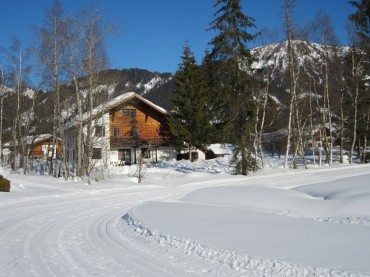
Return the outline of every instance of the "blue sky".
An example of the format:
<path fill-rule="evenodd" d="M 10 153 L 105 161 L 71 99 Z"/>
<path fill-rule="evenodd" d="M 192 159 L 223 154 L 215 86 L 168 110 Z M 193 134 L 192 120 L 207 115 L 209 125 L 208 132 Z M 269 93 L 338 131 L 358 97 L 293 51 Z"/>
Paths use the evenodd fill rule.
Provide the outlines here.
<path fill-rule="evenodd" d="M 168 72 L 175 72 L 180 62 L 180 57 L 186 40 L 192 48 L 198 61 L 201 60 L 208 43 L 215 34 L 205 31 L 214 17 L 215 10 L 213 6 L 216 0 L 66 0 L 62 0 L 63 5 L 66 13 L 74 13 L 84 7 L 97 6 L 104 15 L 106 20 L 114 23 L 121 31 L 111 39 L 107 43 L 111 67 L 120 69 L 133 67 L 147 69 L 151 71 Z M 13 36 L 19 37 L 26 46 L 33 36 L 32 26 L 41 26 L 44 19 L 44 10 L 52 5 L 53 0 L 2 0 L 0 7 L 0 18 L 1 22 L 0 35 L 0 47 L 8 47 Z M 300 25 L 313 20 L 318 11 L 322 11 L 331 17 L 337 35 L 341 44 L 346 45 L 347 41 L 345 27 L 348 15 L 353 9 L 347 0 L 296 0 L 296 17 Z M 242 0 L 243 9 L 246 14 L 256 19 L 257 31 L 267 28 L 279 38 L 279 31 L 282 26 L 282 0 Z M 250 47 L 255 46 L 262 42 L 257 42 Z"/>

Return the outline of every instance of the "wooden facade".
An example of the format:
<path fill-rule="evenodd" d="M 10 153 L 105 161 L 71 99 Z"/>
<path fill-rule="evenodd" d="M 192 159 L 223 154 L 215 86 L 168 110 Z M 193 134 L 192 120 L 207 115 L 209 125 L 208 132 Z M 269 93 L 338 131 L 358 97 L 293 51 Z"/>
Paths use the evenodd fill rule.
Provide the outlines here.
<path fill-rule="evenodd" d="M 53 142 L 52 138 L 48 138 L 32 143 L 32 144 L 28 146 L 33 149 L 31 150 L 29 155 L 34 158 L 38 158 L 51 157 L 53 152 Z M 57 156 L 62 156 L 63 151 L 62 150 L 62 144 L 60 140 L 57 140 L 57 148 L 56 152 Z"/>
<path fill-rule="evenodd" d="M 111 147 L 128 146 L 136 146 L 146 145 L 159 146 L 168 144 L 169 134 L 169 129 L 166 118 L 167 114 L 163 111 L 157 109 L 139 98 L 135 97 L 129 101 L 114 108 L 109 112 L 109 129 L 110 143 Z"/>
<path fill-rule="evenodd" d="M 62 143 L 60 139 L 56 139 L 56 143 L 53 143 L 52 135 L 47 134 L 43 134 L 36 137 L 32 136 L 28 136 L 25 140 L 26 140 L 27 153 L 22 153 L 27 155 L 32 158 L 38 159 L 45 158 L 51 158 L 54 153 L 58 157 L 61 157 L 63 153 L 62 149 Z M 11 141 L 4 144 L 4 148 L 8 148 L 10 152 L 14 150 L 13 142 Z M 22 152 L 20 147 L 16 146 L 18 154 Z M 56 153 L 53 152 L 54 144 L 56 144 Z"/>

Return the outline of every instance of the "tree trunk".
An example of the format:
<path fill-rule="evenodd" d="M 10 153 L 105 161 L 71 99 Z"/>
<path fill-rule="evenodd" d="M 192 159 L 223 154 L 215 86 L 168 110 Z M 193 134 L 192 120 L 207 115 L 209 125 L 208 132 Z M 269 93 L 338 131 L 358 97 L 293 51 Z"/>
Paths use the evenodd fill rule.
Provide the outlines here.
<path fill-rule="evenodd" d="M 342 92 L 340 105 L 341 115 L 341 122 L 340 139 L 340 162 L 341 164 L 344 163 L 343 151 L 344 147 L 344 113 L 343 104 L 344 92 Z"/>
<path fill-rule="evenodd" d="M 287 169 L 288 167 L 288 160 L 290 147 L 291 145 L 290 141 L 292 136 L 292 127 L 293 117 L 295 113 L 294 109 L 297 107 L 295 106 L 296 100 L 296 83 L 295 68 L 294 51 L 292 46 L 292 42 L 293 38 L 292 39 L 291 21 L 289 13 L 290 13 L 290 5 L 289 0 L 285 0 L 285 20 L 287 36 L 288 40 L 287 44 L 288 60 L 288 68 L 290 80 L 290 103 L 289 108 L 288 125 L 287 129 L 288 129 L 285 160 L 284 164 L 284 168 Z M 293 149 L 293 167 L 296 167 L 295 160 L 295 152 Z"/>
<path fill-rule="evenodd" d="M 357 126 L 358 108 L 359 85 L 357 79 L 355 71 L 355 66 L 354 50 L 352 50 L 352 77 L 356 79 L 355 82 L 356 82 L 355 87 L 355 94 L 353 99 L 354 113 L 354 118 L 352 134 L 352 142 L 350 150 L 350 154 L 349 161 L 351 165 L 353 162 L 353 156 L 354 148 L 356 141 Z"/>

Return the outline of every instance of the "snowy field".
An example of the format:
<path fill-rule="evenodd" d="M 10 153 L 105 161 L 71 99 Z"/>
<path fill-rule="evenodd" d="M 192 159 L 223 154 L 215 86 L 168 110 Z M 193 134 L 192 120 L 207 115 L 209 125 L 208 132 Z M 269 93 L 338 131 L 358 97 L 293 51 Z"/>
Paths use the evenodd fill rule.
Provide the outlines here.
<path fill-rule="evenodd" d="M 332 168 L 311 166 L 309 170 L 282 170 L 279 160 L 268 160 L 270 167 L 245 177 L 232 175 L 226 159 L 220 158 L 212 161 L 190 163 L 186 161 L 161 163 L 147 166 L 143 182 L 139 184 L 134 176 L 135 167 L 112 167 L 105 179 L 88 185 L 83 181 L 65 181 L 46 176 L 28 176 L 9 174 L 6 168 L 0 170 L 12 183 L 11 193 L 0 193 L 0 276 L 370 276 L 370 165 L 343 165 L 335 164 Z"/>

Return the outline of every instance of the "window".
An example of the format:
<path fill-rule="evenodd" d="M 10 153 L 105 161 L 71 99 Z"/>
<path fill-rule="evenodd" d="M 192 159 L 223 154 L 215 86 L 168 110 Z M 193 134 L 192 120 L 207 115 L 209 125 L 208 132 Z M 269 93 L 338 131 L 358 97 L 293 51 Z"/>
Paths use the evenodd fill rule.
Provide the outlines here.
<path fill-rule="evenodd" d="M 130 116 L 132 117 L 136 117 L 136 109 L 130 109 Z"/>
<path fill-rule="evenodd" d="M 125 116 L 129 116 L 130 112 L 130 110 L 128 109 L 123 109 L 123 115 Z"/>
<path fill-rule="evenodd" d="M 113 136 L 116 137 L 122 137 L 122 128 L 113 128 Z"/>
<path fill-rule="evenodd" d="M 141 148 L 141 156 L 144 158 L 150 158 L 150 152 L 148 148 Z"/>
<path fill-rule="evenodd" d="M 118 152 L 118 158 L 119 160 L 124 162 L 125 165 L 130 165 L 131 163 L 131 150 L 129 149 L 119 149 Z"/>
<path fill-rule="evenodd" d="M 136 117 L 136 109 L 123 109 L 123 116 L 128 117 L 128 116 L 135 117 Z"/>
<path fill-rule="evenodd" d="M 93 148 L 93 153 L 92 158 L 95 159 L 101 159 L 102 153 L 102 152 L 101 148 Z"/>
<path fill-rule="evenodd" d="M 95 136 L 97 137 L 101 137 L 105 136 L 105 127 L 100 125 L 96 126 L 95 127 Z"/>

